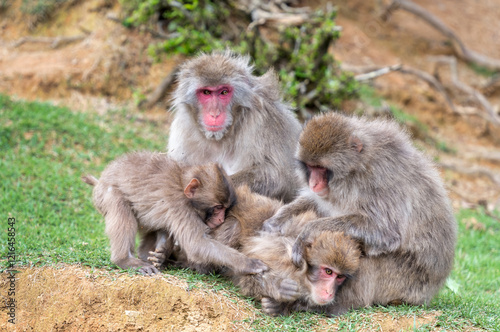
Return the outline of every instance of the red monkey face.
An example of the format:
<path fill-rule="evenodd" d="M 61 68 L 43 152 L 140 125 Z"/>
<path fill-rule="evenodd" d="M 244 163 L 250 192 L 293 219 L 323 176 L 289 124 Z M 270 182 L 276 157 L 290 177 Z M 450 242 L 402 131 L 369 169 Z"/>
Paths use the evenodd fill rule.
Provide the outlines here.
<path fill-rule="evenodd" d="M 214 207 L 213 207 L 208 214 L 207 221 L 206 219 L 206 224 L 212 229 L 213 229 L 221 225 L 225 220 L 225 214 L 226 208 L 222 205 L 218 205 Z"/>
<path fill-rule="evenodd" d="M 312 281 L 312 287 L 311 298 L 314 303 L 318 305 L 324 305 L 328 304 L 334 300 L 338 287 L 345 281 L 346 277 L 342 275 L 337 272 L 331 267 L 322 265 L 318 267 L 318 270 L 314 271 L 315 275 Z"/>
<path fill-rule="evenodd" d="M 205 132 L 206 138 L 211 138 L 220 139 L 225 133 L 232 122 L 232 118 L 231 114 L 230 105 L 233 95 L 233 87 L 226 85 L 214 86 L 216 87 L 208 86 L 199 88 L 196 92 L 197 99 L 201 107 L 200 120 Z"/>
<path fill-rule="evenodd" d="M 306 165 L 309 173 L 309 178 L 308 180 L 310 189 L 320 197 L 325 197 L 329 194 L 328 174 L 328 170 L 323 167 Z"/>

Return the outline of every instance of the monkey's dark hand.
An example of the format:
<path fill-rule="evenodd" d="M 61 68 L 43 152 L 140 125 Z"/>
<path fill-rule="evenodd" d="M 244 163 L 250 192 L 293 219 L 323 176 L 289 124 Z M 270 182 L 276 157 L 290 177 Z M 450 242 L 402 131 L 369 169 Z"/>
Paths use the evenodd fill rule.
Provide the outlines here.
<path fill-rule="evenodd" d="M 242 267 L 238 269 L 238 273 L 245 275 L 248 274 L 256 274 L 264 272 L 268 270 L 268 266 L 265 263 L 258 259 L 248 259 L 245 265 Z"/>
<path fill-rule="evenodd" d="M 151 265 L 141 267 L 138 271 L 142 274 L 144 275 L 151 276 L 149 275 L 159 274 L 160 272 L 156 267 Z"/>
<path fill-rule="evenodd" d="M 299 286 L 297 282 L 291 279 L 286 278 L 282 280 L 279 287 L 279 291 L 280 297 L 276 299 L 285 302 L 291 302 L 297 299 L 300 295 L 299 290 Z"/>
<path fill-rule="evenodd" d="M 277 316 L 284 315 L 288 314 L 287 305 L 286 303 L 282 303 L 268 297 L 263 297 L 261 301 L 262 309 L 264 312 L 270 316 Z"/>
<path fill-rule="evenodd" d="M 158 268 L 165 262 L 166 258 L 165 251 L 157 248 L 155 251 L 149 251 L 149 255 L 151 255 L 147 258 L 154 266 L 154 267 Z"/>

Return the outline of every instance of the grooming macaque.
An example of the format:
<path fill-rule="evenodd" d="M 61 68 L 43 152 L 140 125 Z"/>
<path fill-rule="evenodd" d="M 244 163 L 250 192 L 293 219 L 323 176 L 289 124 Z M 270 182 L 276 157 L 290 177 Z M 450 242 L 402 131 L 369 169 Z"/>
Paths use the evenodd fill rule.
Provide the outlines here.
<path fill-rule="evenodd" d="M 258 273 L 268 269 L 260 260 L 248 258 L 241 253 L 207 236 L 210 227 L 216 227 L 224 222 L 226 210 L 234 204 L 236 198 L 231 182 L 221 167 L 214 163 L 201 166 L 186 167 L 179 164 L 165 154 L 144 152 L 139 152 L 126 155 L 114 161 L 103 171 L 99 180 L 91 176 L 82 177 L 83 181 L 95 186 L 93 192 L 94 205 L 106 219 L 106 232 L 110 240 L 112 262 L 122 268 L 139 268 L 140 273 L 147 274 L 158 273 L 157 268 L 147 260 L 150 251 L 154 251 L 159 248 L 171 250 L 175 239 L 183 249 L 190 261 L 208 263 L 226 266 L 239 273 Z M 139 249 L 139 258 L 134 257 L 136 235 L 138 231 L 143 236 Z"/>
<path fill-rule="evenodd" d="M 267 196 L 289 201 L 295 197 L 298 183 L 293 170 L 294 164 L 293 156 L 300 132 L 301 126 L 288 107 L 282 100 L 277 76 L 272 69 L 260 77 L 252 75 L 253 66 L 249 65 L 249 58 L 227 52 L 223 53 L 204 54 L 185 63 L 182 67 L 178 76 L 178 85 L 174 95 L 173 108 L 175 115 L 170 131 L 168 150 L 173 159 L 192 165 L 213 162 L 219 163 L 231 177 L 235 185 L 246 184 L 254 191 Z"/>
<path fill-rule="evenodd" d="M 263 222 L 274 214 L 283 204 L 278 201 L 252 192 L 244 185 L 236 188 L 237 203 L 228 210 L 225 222 L 209 232 L 212 238 L 222 243 L 238 249 L 247 256 L 261 260 L 270 267 L 268 271 L 253 275 L 243 275 L 235 271 L 224 271 L 240 288 L 243 294 L 261 299 L 264 311 L 270 315 L 287 314 L 291 308 L 299 306 L 306 309 L 310 306 L 319 308 L 332 302 L 338 289 L 344 282 L 347 284 L 352 281 L 345 279 L 354 274 L 358 267 L 361 253 L 357 242 L 339 232 L 324 232 L 307 247 L 302 268 L 297 268 L 291 261 L 292 246 L 301 229 L 309 222 L 318 218 L 314 212 L 308 211 L 294 217 L 294 221 L 280 231 L 280 235 L 260 231 Z M 179 247 L 172 258 L 176 263 L 203 273 L 213 272 L 218 266 L 190 262 Z M 168 258 L 160 252 L 152 252 L 150 259 L 158 266 Z"/>
<path fill-rule="evenodd" d="M 325 311 L 330 314 L 340 314 L 350 309 L 376 304 L 384 305 L 394 302 L 403 302 L 417 305 L 429 302 L 444 283 L 452 267 L 457 230 L 456 223 L 442 182 L 432 162 L 413 146 L 408 136 L 396 123 L 385 120 L 371 120 L 332 113 L 315 117 L 307 123 L 299 139 L 299 146 L 296 156 L 301 165 L 298 172 L 302 179 L 305 187 L 298 198 L 290 204 L 282 207 L 277 214 L 264 223 L 263 229 L 270 231 L 280 231 L 295 216 L 305 211 L 315 211 L 320 218 L 305 225 L 293 246 L 292 258 L 295 265 L 301 266 L 308 247 L 325 231 L 339 231 L 361 242 L 366 257 L 362 258 L 359 271 L 353 281 L 341 289 L 335 302 Z M 293 310 L 302 310 L 298 306 Z"/>
<path fill-rule="evenodd" d="M 247 185 L 242 185 L 235 188 L 236 199 L 236 203 L 227 211 L 225 221 L 219 227 L 212 227 L 208 235 L 215 240 L 234 249 L 241 249 L 242 241 L 250 237 L 257 235 L 261 228 L 264 221 L 273 216 L 283 204 L 279 201 L 256 193 L 253 193 Z M 156 267 L 160 267 L 169 263 L 173 263 L 178 266 L 186 267 L 195 270 L 200 273 L 222 272 L 220 265 L 216 265 L 210 262 L 194 262 L 188 259 L 181 246 L 175 246 L 172 252 L 172 241 L 164 241 L 164 247 L 158 246 L 156 250 L 151 252 L 148 260 L 152 262 Z"/>

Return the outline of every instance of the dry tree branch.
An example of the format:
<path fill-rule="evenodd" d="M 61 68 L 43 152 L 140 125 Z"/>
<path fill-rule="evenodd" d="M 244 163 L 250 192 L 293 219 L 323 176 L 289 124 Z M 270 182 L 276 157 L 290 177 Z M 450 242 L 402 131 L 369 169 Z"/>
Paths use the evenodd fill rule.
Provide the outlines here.
<path fill-rule="evenodd" d="M 173 83 L 178 72 L 181 66 L 176 66 L 169 75 L 164 78 L 160 84 L 147 99 L 140 102 L 138 107 L 145 109 L 150 108 L 158 102 L 163 98 L 170 87 Z"/>
<path fill-rule="evenodd" d="M 387 20 L 395 10 L 402 9 L 422 19 L 444 35 L 452 41 L 453 48 L 457 56 L 468 63 L 474 63 L 495 70 L 500 70 L 500 60 L 498 59 L 488 57 L 467 48 L 460 38 L 436 16 L 425 10 L 425 9 L 409 0 L 395 0 L 386 8 L 385 12 L 381 16 L 382 20 Z"/>
<path fill-rule="evenodd" d="M 77 41 L 85 39 L 88 35 L 77 35 L 79 36 L 63 37 L 35 37 L 29 36 L 23 37 L 18 40 L 14 43 L 14 47 L 18 47 L 26 43 L 45 43 L 50 44 L 50 48 L 56 48 L 63 44 L 71 43 Z"/>
<path fill-rule="evenodd" d="M 374 69 L 372 69 L 368 71 L 355 76 L 354 79 L 357 81 L 361 81 L 359 82 L 370 80 L 375 78 L 389 73 L 400 69 L 402 65 L 401 64 L 397 64 L 397 65 L 390 66 Z M 346 67 L 342 66 L 343 70 L 344 69 L 349 67 Z"/>
<path fill-rule="evenodd" d="M 470 167 L 470 168 L 459 165 L 450 164 L 441 162 L 438 165 L 443 168 L 459 173 L 472 176 L 484 176 L 491 180 L 495 184 L 500 188 L 500 177 L 490 170 L 486 168 L 478 166 Z"/>
<path fill-rule="evenodd" d="M 398 71 L 404 74 L 412 75 L 424 81 L 441 94 L 443 95 L 447 103 L 454 113 L 458 113 L 458 112 L 453 102 L 443 86 L 436 78 L 429 74 L 421 70 L 413 68 L 399 64 L 391 66 L 376 69 L 369 72 L 358 75 L 354 77 L 357 81 L 362 81 L 372 79 L 389 73 L 394 71 Z M 342 65 L 342 69 L 347 70 L 351 70 L 355 67 L 350 66 L 346 66 Z M 372 69 L 374 67 L 366 67 Z"/>
<path fill-rule="evenodd" d="M 466 84 L 459 80 L 458 75 L 457 67 L 456 58 L 448 56 L 440 56 L 436 57 L 429 57 L 430 61 L 435 61 L 437 65 L 442 64 L 447 64 L 450 69 L 452 83 L 456 88 L 465 93 L 471 96 L 475 99 L 477 103 L 481 105 L 484 110 L 488 113 L 488 117 L 482 117 L 497 126 L 500 125 L 500 117 L 496 113 L 492 106 L 484 95 L 472 87 Z"/>

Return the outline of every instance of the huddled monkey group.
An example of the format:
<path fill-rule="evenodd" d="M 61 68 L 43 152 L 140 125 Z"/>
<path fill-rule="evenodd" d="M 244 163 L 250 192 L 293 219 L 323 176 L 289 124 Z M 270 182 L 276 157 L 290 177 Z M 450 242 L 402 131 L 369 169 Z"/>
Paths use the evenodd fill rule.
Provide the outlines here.
<path fill-rule="evenodd" d="M 403 303 L 417 305 L 428 303 L 443 285 L 452 268 L 457 232 L 457 227 L 444 185 L 433 163 L 412 145 L 409 135 L 395 121 L 343 115 L 333 112 L 315 116 L 302 126 L 283 99 L 277 75 L 272 69 L 262 76 L 255 76 L 248 58 L 228 51 L 201 55 L 182 65 L 173 99 L 174 115 L 166 153 L 140 152 L 130 153 L 112 162 L 98 179 L 88 174 L 82 180 L 93 186 L 93 203 L 104 217 L 111 248 L 111 261 L 122 269 L 135 268 L 147 276 L 171 265 L 187 267 L 203 273 L 218 272 L 230 278 L 244 294 L 261 300 L 263 310 L 270 315 L 285 315 L 295 311 L 311 311 L 334 315 L 375 304 L 384 305 Z M 138 232 L 142 240 L 135 255 L 135 239 Z"/>

